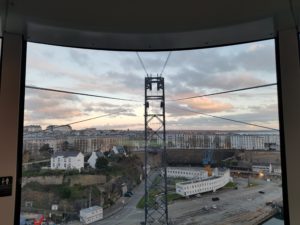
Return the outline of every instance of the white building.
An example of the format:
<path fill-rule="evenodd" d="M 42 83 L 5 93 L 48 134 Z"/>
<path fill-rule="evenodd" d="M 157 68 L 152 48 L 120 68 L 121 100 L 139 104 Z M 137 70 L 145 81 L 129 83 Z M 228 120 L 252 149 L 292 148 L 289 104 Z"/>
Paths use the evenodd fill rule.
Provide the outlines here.
<path fill-rule="evenodd" d="M 147 175 L 149 174 L 151 170 L 151 166 L 149 165 L 145 166 L 147 167 L 143 166 L 144 175 L 146 171 Z"/>
<path fill-rule="evenodd" d="M 84 224 L 89 224 L 100 220 L 103 219 L 103 208 L 99 206 L 93 206 L 88 208 L 80 210 L 80 221 Z"/>
<path fill-rule="evenodd" d="M 273 172 L 276 176 L 277 175 L 281 176 L 282 172 L 281 166 L 273 166 Z"/>
<path fill-rule="evenodd" d="M 208 172 L 200 168 L 179 167 L 167 167 L 167 177 L 174 178 L 180 178 L 180 177 L 188 179 L 195 179 L 200 180 L 208 178 Z"/>
<path fill-rule="evenodd" d="M 272 173 L 273 169 L 272 170 L 272 165 L 270 164 L 268 165 L 252 165 L 252 170 L 253 172 L 262 173 L 260 172 L 265 173 L 270 173 L 268 174 Z"/>
<path fill-rule="evenodd" d="M 112 151 L 114 154 L 119 155 L 125 155 L 126 157 L 126 152 L 123 146 L 113 146 Z"/>
<path fill-rule="evenodd" d="M 51 159 L 51 169 L 59 169 L 64 170 L 77 169 L 80 171 L 83 167 L 84 169 L 84 156 L 81 152 L 71 151 L 63 151 L 54 153 Z"/>
<path fill-rule="evenodd" d="M 280 165 L 274 165 L 270 164 L 268 165 L 252 165 L 252 170 L 253 172 L 262 173 L 271 174 L 281 176 L 282 172 L 281 167 Z"/>
<path fill-rule="evenodd" d="M 104 154 L 102 152 L 98 151 L 96 152 L 92 152 L 91 156 L 89 157 L 88 162 L 91 167 L 95 169 L 96 167 L 96 163 L 98 158 L 103 157 L 104 157 Z"/>
<path fill-rule="evenodd" d="M 198 194 L 211 191 L 215 192 L 216 190 L 221 188 L 225 186 L 225 185 L 233 179 L 230 176 L 230 172 L 231 171 L 227 170 L 223 172 L 219 172 L 220 176 L 216 176 L 211 178 L 209 178 L 202 180 L 193 180 L 184 182 L 176 183 L 176 193 L 183 196 L 189 196 Z"/>
<path fill-rule="evenodd" d="M 123 183 L 121 187 L 122 192 L 122 196 L 124 196 L 127 191 L 128 193 L 128 188 L 126 183 Z"/>
<path fill-rule="evenodd" d="M 54 211 L 58 211 L 58 207 L 59 209 L 58 204 L 52 204 L 51 206 L 51 210 Z"/>

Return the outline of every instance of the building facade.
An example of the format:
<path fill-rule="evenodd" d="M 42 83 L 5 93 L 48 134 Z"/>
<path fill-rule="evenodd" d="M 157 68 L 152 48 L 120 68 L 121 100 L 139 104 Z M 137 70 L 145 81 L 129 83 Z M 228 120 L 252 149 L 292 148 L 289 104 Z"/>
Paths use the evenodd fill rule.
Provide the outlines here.
<path fill-rule="evenodd" d="M 66 133 L 70 133 L 72 131 L 72 127 L 69 125 L 58 126 L 56 125 L 50 125 L 46 128 L 46 132 L 57 132 Z"/>
<path fill-rule="evenodd" d="M 96 163 L 98 158 L 103 157 L 104 157 L 104 154 L 102 152 L 98 151 L 99 152 L 92 152 L 92 153 L 88 160 L 88 164 L 93 168 L 95 169 L 96 167 Z"/>
<path fill-rule="evenodd" d="M 42 131 L 42 127 L 39 125 L 31 125 L 27 126 L 24 126 L 23 130 L 25 131 L 23 132 L 29 132 L 27 133 L 34 132 L 38 132 Z"/>
<path fill-rule="evenodd" d="M 52 148 L 54 152 L 57 151 L 63 150 L 63 146 L 66 142 L 76 150 L 85 153 L 89 153 L 95 151 L 108 151 L 112 150 L 113 146 L 126 146 L 130 149 L 138 150 L 144 147 L 144 137 L 142 131 L 103 131 L 94 129 L 74 130 L 69 126 L 63 127 L 50 126 L 45 130 L 38 132 L 29 132 L 29 130 L 39 130 L 36 124 L 33 126 L 28 126 L 24 133 L 23 150 L 32 151 L 37 151 L 45 144 L 49 144 L 50 148 Z M 180 130 L 169 130 L 166 134 L 166 144 L 168 149 L 232 149 L 255 150 L 280 150 L 280 140 L 278 132 L 263 132 L 259 131 L 245 132 L 220 131 Z M 156 139 L 152 142 L 157 146 L 163 146 L 162 140 Z"/>
<path fill-rule="evenodd" d="M 200 168 L 179 167 L 178 167 L 167 167 L 167 177 L 174 178 L 180 178 L 191 179 L 195 179 L 200 180 L 208 178 L 208 172 Z"/>
<path fill-rule="evenodd" d="M 281 170 L 281 165 L 276 164 L 274 165 L 270 163 L 270 164 L 253 165 L 252 166 L 252 171 L 258 173 L 262 173 L 270 175 L 276 175 L 281 176 L 282 171 Z"/>
<path fill-rule="evenodd" d="M 89 224 L 100 220 L 103 219 L 103 208 L 99 206 L 93 206 L 88 208 L 80 210 L 80 221 L 84 224 Z"/>
<path fill-rule="evenodd" d="M 233 149 L 256 150 L 280 150 L 280 143 L 279 132 L 244 131 L 246 132 L 218 131 L 201 131 L 175 130 L 173 131 L 168 131 L 166 137 L 166 143 L 168 148 L 179 149 L 177 148 L 198 149 Z M 159 143 L 157 144 L 163 144 L 158 139 Z"/>
<path fill-rule="evenodd" d="M 231 171 L 227 170 L 223 172 L 219 172 L 219 176 L 213 176 L 213 177 L 202 180 L 192 180 L 184 182 L 176 183 L 176 193 L 182 196 L 189 196 L 203 193 L 212 191 L 214 192 L 219 189 L 225 186 L 228 182 L 232 181 L 232 179 L 230 176 L 230 172 Z"/>
<path fill-rule="evenodd" d="M 76 169 L 80 171 L 83 167 L 84 169 L 84 156 L 81 152 L 69 151 L 60 151 L 62 152 L 57 152 L 52 155 L 51 160 L 51 169 L 54 170 L 56 169 L 61 170 L 69 170 Z"/>

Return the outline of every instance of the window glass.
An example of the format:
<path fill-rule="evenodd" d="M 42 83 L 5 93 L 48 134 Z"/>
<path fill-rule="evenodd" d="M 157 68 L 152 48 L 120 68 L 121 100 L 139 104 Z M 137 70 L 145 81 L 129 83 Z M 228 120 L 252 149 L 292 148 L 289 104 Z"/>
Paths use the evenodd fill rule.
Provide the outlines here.
<path fill-rule="evenodd" d="M 77 224 L 98 221 L 97 224 L 140 224 L 144 219 L 144 179 L 146 171 L 156 184 L 163 182 L 161 173 L 152 166 L 160 162 L 160 152 L 164 142 L 159 138 L 153 138 L 151 144 L 150 167 L 144 166 L 144 81 L 146 76 L 164 77 L 165 88 L 167 164 L 168 168 L 167 178 L 169 219 L 171 224 L 222 224 L 261 223 L 274 214 L 273 221 L 284 223 L 280 216 L 282 209 L 282 193 L 277 88 L 274 39 L 258 42 L 215 48 L 165 52 L 138 52 L 89 50 L 28 43 L 27 52 L 22 181 L 21 219 L 29 224 L 40 221 L 56 224 Z M 160 204 L 160 191 L 154 188 L 148 200 Z M 153 94 L 160 92 L 156 89 L 152 89 Z"/>

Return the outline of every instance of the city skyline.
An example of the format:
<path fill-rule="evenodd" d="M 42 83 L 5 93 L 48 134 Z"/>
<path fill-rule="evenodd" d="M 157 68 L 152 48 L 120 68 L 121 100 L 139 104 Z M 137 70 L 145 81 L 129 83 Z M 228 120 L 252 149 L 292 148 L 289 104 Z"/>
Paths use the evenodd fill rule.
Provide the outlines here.
<path fill-rule="evenodd" d="M 26 89 L 24 125 L 39 124 L 44 128 L 48 125 L 62 125 L 89 118 L 122 111 L 122 113 L 75 125 L 74 129 L 81 129 L 93 127 L 100 129 L 119 129 L 142 130 L 144 126 L 144 110 L 143 105 L 145 72 L 142 67 L 135 52 L 125 52 L 78 49 L 29 43 L 27 57 L 26 80 L 27 85 L 115 97 L 127 98 L 141 101 L 137 103 L 133 102 L 115 101 L 103 99 Z M 275 52 L 273 40 L 238 45 L 205 49 L 178 51 L 172 53 L 163 75 L 165 79 L 166 93 L 166 105 L 167 129 L 216 130 L 257 130 L 257 128 L 198 115 L 189 111 L 196 111 L 275 128 L 278 129 L 277 87 L 274 86 L 241 92 L 181 101 L 169 101 L 174 99 L 271 83 L 276 83 Z M 141 52 L 140 55 L 149 74 L 155 75 L 160 73 L 169 52 Z"/>

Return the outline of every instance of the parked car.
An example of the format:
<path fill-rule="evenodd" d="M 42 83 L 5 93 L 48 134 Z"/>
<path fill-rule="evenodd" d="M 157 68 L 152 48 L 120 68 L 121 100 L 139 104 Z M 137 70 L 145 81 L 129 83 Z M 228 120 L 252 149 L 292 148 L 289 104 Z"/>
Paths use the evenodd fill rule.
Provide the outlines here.
<path fill-rule="evenodd" d="M 130 193 L 126 192 L 124 195 L 124 197 L 131 197 L 132 195 Z"/>

